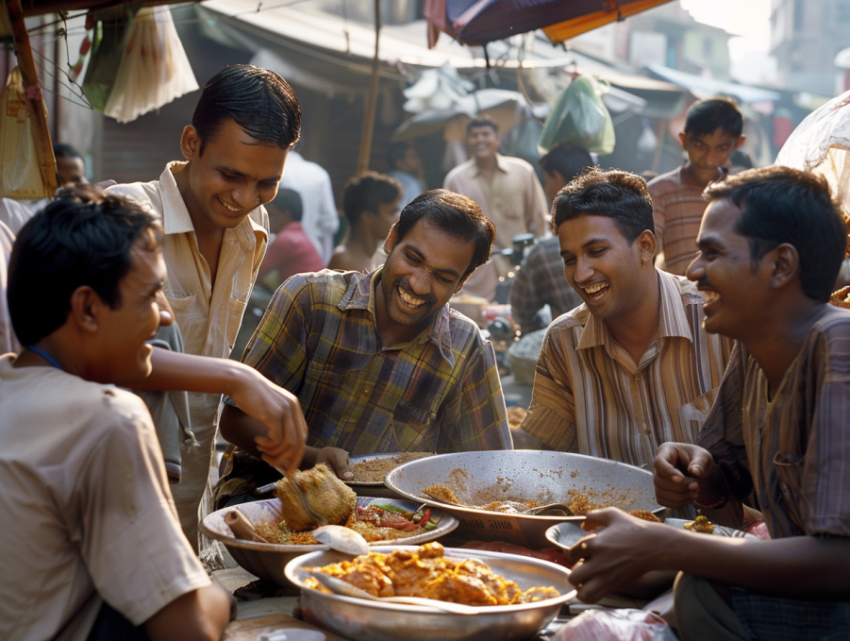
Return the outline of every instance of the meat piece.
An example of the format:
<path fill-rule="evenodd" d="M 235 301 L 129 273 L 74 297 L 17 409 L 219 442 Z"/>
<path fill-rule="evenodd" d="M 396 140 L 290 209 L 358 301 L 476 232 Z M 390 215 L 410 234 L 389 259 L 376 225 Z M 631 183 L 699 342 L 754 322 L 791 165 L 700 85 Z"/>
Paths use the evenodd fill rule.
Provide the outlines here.
<path fill-rule="evenodd" d="M 294 479 L 305 495 L 311 509 L 324 518 L 328 524 L 344 524 L 356 507 L 356 493 L 344 483 L 324 464 L 319 464 L 313 468 L 295 473 Z M 281 503 L 282 516 L 291 530 L 300 532 L 312 529 L 319 525 L 314 518 L 305 511 L 295 489 L 291 485 L 288 479 L 284 478 L 277 482 L 276 491 Z"/>

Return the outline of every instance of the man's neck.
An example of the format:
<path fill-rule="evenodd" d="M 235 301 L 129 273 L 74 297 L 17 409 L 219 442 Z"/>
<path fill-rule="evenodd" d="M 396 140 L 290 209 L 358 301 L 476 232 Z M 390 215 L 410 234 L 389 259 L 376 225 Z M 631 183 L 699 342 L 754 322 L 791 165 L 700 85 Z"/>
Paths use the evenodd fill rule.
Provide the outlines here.
<path fill-rule="evenodd" d="M 656 271 L 652 267 L 652 284 L 647 284 L 645 295 L 639 298 L 640 302 L 639 306 L 626 316 L 614 319 L 606 319 L 605 322 L 614 339 L 629 353 L 636 366 L 640 363 L 642 356 L 657 337 L 660 317 L 660 282 Z"/>
<path fill-rule="evenodd" d="M 495 154 L 485 157 L 475 157 L 475 162 L 480 172 L 489 177 L 494 174 L 498 166 L 497 158 Z"/>
<path fill-rule="evenodd" d="M 370 260 L 377 251 L 382 239 L 377 238 L 365 225 L 360 225 L 353 229 L 350 236 L 346 242 L 345 245 L 350 253 L 366 257 Z"/>
<path fill-rule="evenodd" d="M 206 261 L 210 269 L 210 279 L 214 285 L 225 230 L 211 222 L 200 210 L 200 206 L 195 200 L 192 194 L 189 183 L 189 165 L 173 175 L 193 224 L 199 251 Z"/>
<path fill-rule="evenodd" d="M 68 334 L 63 330 L 66 328 L 60 328 L 49 336 L 42 339 L 36 343 L 35 347 L 49 355 L 56 363 L 62 371 L 86 379 L 86 367 L 80 360 L 72 346 L 79 345 L 79 341 L 69 342 L 68 338 L 62 338 L 61 334 Z M 56 365 L 42 355 L 26 347 L 16 356 L 13 368 L 36 367 L 55 367 Z"/>
<path fill-rule="evenodd" d="M 706 187 L 710 183 L 723 177 L 724 173 L 721 169 L 709 170 L 707 171 L 701 170 L 695 166 L 688 160 L 683 167 L 683 170 L 688 179 L 702 188 Z"/>
<path fill-rule="evenodd" d="M 378 337 L 382 347 L 390 347 L 412 341 L 424 331 L 433 321 L 433 316 L 428 318 L 425 322 L 415 325 L 403 325 L 392 320 L 386 310 L 386 304 L 381 281 L 379 279 L 375 284 L 375 298 L 374 303 L 375 321 Z"/>

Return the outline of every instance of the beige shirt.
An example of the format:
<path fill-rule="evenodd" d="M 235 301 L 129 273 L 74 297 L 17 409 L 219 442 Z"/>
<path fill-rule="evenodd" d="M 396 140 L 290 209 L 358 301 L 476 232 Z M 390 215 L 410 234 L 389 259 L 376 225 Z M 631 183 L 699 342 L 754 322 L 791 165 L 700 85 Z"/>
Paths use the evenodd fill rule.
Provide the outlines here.
<path fill-rule="evenodd" d="M 637 363 L 614 339 L 604 321 L 591 315 L 584 304 L 558 318 L 548 329 L 538 361 L 531 404 L 521 427 L 527 433 L 555 449 L 612 459 L 635 465 L 652 465 L 658 445 L 668 441 L 694 443 L 713 401 L 732 348 L 732 341 L 717 335 L 707 334 L 702 327 L 703 301 L 693 282 L 656 270 L 661 296 L 658 336 Z"/>
<path fill-rule="evenodd" d="M 157 181 L 111 186 L 108 191 L 148 202 L 154 211 L 162 216 L 165 234 L 163 249 L 168 275 L 165 291 L 181 332 L 186 353 L 227 359 L 235 342 L 247 304 L 268 243 L 269 216 L 263 206 L 256 207 L 236 228 L 225 230 L 214 288 L 208 263 L 200 252 L 192 221 L 173 174 L 182 170 L 187 163 L 171 162 Z M 221 397 L 217 395 L 189 393 L 189 408 L 193 430 L 199 446 L 182 452 L 182 472 L 180 484 L 174 486 L 173 491 L 181 521 L 191 541 L 196 534 L 197 511 L 207 480 L 215 432 L 214 423 Z"/>
<path fill-rule="evenodd" d="M 496 230 L 493 252 L 512 247 L 512 240 L 515 235 L 532 232 L 536 237 L 545 237 L 548 233 L 549 205 L 533 167 L 522 159 L 496 154 L 497 168 L 491 181 L 486 180 L 473 159 L 467 161 L 452 170 L 445 178 L 444 188 L 469 197 L 481 207 L 483 213 L 494 223 Z M 500 265 L 498 260 L 492 260 L 489 264 L 481 266 L 471 277 L 464 287 L 465 291 L 492 300 L 499 276 L 507 272 L 506 265 Z"/>
<path fill-rule="evenodd" d="M 0 509 L 4 526 L 0 530 L 0 549 L 5 550 L 0 568 L 0 638 L 5 640 L 86 639 L 103 598 L 136 625 L 140 625 L 177 597 L 211 583 L 180 530 L 153 426 L 145 405 L 137 396 L 113 386 L 91 383 L 48 366 L 13 369 L 14 355 L 0 357 Z"/>

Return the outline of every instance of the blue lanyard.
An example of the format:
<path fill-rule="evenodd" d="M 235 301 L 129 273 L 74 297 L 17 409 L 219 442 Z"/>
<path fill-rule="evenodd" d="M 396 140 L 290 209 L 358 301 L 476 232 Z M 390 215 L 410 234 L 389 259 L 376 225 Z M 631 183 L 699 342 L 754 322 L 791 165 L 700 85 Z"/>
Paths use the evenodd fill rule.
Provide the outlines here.
<path fill-rule="evenodd" d="M 62 367 L 58 363 L 52 356 L 43 350 L 33 345 L 26 345 L 25 348 L 39 355 L 47 361 L 51 365 L 61 371 L 64 371 Z"/>

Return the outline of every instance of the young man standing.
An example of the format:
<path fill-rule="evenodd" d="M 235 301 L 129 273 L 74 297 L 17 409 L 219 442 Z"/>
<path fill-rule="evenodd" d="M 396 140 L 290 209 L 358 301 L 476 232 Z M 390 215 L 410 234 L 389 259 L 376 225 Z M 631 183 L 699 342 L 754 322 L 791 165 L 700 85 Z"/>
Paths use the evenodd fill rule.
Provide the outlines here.
<path fill-rule="evenodd" d="M 512 448 L 512 443 L 492 344 L 483 340 L 476 324 L 446 305 L 450 298 L 488 257 L 494 234 L 492 224 L 471 199 L 443 190 L 431 190 L 419 196 L 404 209 L 384 245 L 388 255 L 385 265 L 371 273 L 329 272 L 292 277 L 276 293 L 261 324 L 246 348 L 243 361 L 299 398 L 309 429 L 305 465 L 326 461 L 343 479 L 353 478 L 347 454 L 410 451 L 446 452 Z M 222 435 L 243 450 L 233 459 L 233 469 L 216 487 L 217 506 L 281 476 L 247 455 L 255 453 L 253 439 L 263 428 L 235 407 L 226 406 L 221 417 Z"/>
<path fill-rule="evenodd" d="M 12 321 L 24 347 L 20 354 L 0 357 L 0 509 L 3 515 L 0 544 L 7 553 L 0 567 L 0 637 L 9 640 L 61 639 L 65 640 L 148 639 L 153 641 L 220 638 L 229 619 L 229 598 L 224 589 L 210 581 L 180 530 L 151 416 L 140 398 L 116 386 L 131 386 L 151 373 L 151 348 L 146 343 L 160 325 L 171 324 L 171 312 L 163 291 L 167 273 L 158 239 L 161 229 L 156 217 L 138 205 L 112 195 L 96 201 L 62 200 L 51 203 L 24 227 L 15 243 L 10 266 L 8 298 Z"/>
<path fill-rule="evenodd" d="M 164 230 L 163 253 L 169 273 L 164 292 L 174 312 L 186 354 L 227 358 L 235 341 L 268 241 L 268 216 L 262 205 L 274 198 L 290 148 L 299 138 L 301 119 L 300 108 L 291 87 L 276 73 L 248 65 L 233 65 L 218 73 L 207 83 L 193 115 L 192 124 L 185 127 L 180 141 L 185 162 L 171 162 L 157 181 L 112 186 L 108 191 L 146 201 L 161 216 Z M 215 434 L 214 422 L 221 396 L 217 394 L 189 394 L 189 413 L 197 444 L 183 448 L 181 482 L 172 489 L 186 536 L 194 543 L 197 538 L 197 511 L 207 484 Z M 160 361 L 170 355 L 164 350 L 155 350 L 153 357 L 154 373 L 147 389 L 155 389 Z"/>
<path fill-rule="evenodd" d="M 746 139 L 742 136 L 743 118 L 735 104 L 725 98 L 700 101 L 691 106 L 687 112 L 684 131 L 679 137 L 688 159 L 684 165 L 651 181 L 648 186 L 652 199 L 655 228 L 659 246 L 656 264 L 660 269 L 682 276 L 694 256 L 694 244 L 706 205 L 701 195 L 709 183 L 724 180 L 728 172 L 725 166 L 730 156 Z"/>
<path fill-rule="evenodd" d="M 493 223 L 496 230 L 495 249 L 499 250 L 512 247 L 513 236 L 531 232 L 537 237 L 544 237 L 547 231 L 546 224 L 549 207 L 539 180 L 532 166 L 524 160 L 497 154 L 501 141 L 496 123 L 487 119 L 474 119 L 467 126 L 467 142 L 472 158 L 449 172 L 444 181 L 444 188 L 464 195 L 474 200 Z M 465 285 L 467 292 L 493 301 L 499 278 L 507 273 L 510 266 L 501 256 L 496 256 L 489 264 L 482 266 Z"/>
<path fill-rule="evenodd" d="M 553 207 L 553 229 L 559 240 L 566 279 L 585 302 L 550 325 L 539 357 L 531 402 L 521 429 L 550 448 L 612 459 L 639 466 L 651 466 L 659 445 L 667 441 L 694 443 L 714 397 L 731 350 L 731 341 L 706 335 L 702 327 L 702 297 L 688 279 L 663 272 L 652 266 L 655 247 L 651 202 L 643 179 L 627 172 L 592 170 L 578 176 L 556 196 Z"/>
<path fill-rule="evenodd" d="M 754 490 L 772 540 L 766 541 L 707 536 L 636 520 L 614 509 L 589 514 L 585 527 L 607 526 L 571 549 L 574 565 L 571 577 L 583 601 L 592 602 L 649 570 L 681 570 L 675 589 L 675 607 L 680 636 L 685 641 L 736 641 L 755 639 L 847 639 L 850 628 L 850 537 L 848 400 L 850 391 L 850 312 L 827 305 L 846 247 L 846 228 L 824 180 L 793 169 L 775 167 L 744 172 L 706 190 L 710 202 L 699 233 L 699 253 L 687 272 L 705 294 L 705 330 L 738 340 L 715 403 L 696 444 L 664 443 L 655 462 L 656 495 L 661 504 L 677 508 L 694 502 L 718 519 L 741 516 L 741 502 Z"/>
<path fill-rule="evenodd" d="M 384 262 L 385 253 L 378 251 L 398 218 L 402 187 L 396 179 L 376 172 L 367 172 L 362 175 L 351 179 L 346 185 L 343 197 L 343 210 L 349 224 L 348 235 L 345 243 L 336 248 L 328 265 L 328 269 L 370 272 Z"/>

